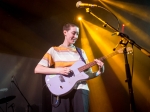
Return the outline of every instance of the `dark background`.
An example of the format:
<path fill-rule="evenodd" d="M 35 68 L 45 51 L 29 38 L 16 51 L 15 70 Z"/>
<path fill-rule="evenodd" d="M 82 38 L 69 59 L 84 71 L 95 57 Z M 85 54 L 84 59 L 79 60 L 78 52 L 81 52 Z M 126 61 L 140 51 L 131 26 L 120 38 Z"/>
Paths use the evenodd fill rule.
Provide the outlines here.
<path fill-rule="evenodd" d="M 1 99 L 7 96 L 16 96 L 16 98 L 8 102 L 8 106 L 14 103 L 16 112 L 22 112 L 26 110 L 27 104 L 25 100 L 20 93 L 13 83 L 11 83 L 11 77 L 14 76 L 20 89 L 29 102 L 35 109 L 36 112 L 45 112 L 51 109 L 50 102 L 50 94 L 47 90 L 44 85 L 44 76 L 34 74 L 34 69 L 36 65 L 42 57 L 47 50 L 52 46 L 60 45 L 63 41 L 62 29 L 62 25 L 67 22 L 73 22 L 78 24 L 76 17 L 79 15 L 83 15 L 86 20 L 101 27 L 102 27 L 102 23 L 90 15 L 86 13 L 84 7 L 83 9 L 79 9 L 75 6 L 78 1 L 76 0 L 0 0 L 0 89 L 4 88 L 8 88 L 8 91 L 0 91 L 0 97 Z M 110 65 L 106 62 L 105 65 L 107 69 L 102 78 L 110 103 L 108 106 L 108 104 L 100 93 L 92 94 L 92 86 L 95 81 L 99 80 L 99 77 L 94 79 L 90 82 L 91 92 L 91 112 L 95 109 L 96 111 L 109 112 L 129 112 L 129 98 L 127 85 L 124 81 L 126 77 L 125 76 L 125 71 L 121 71 L 120 74 L 124 76 L 120 83 L 119 79 L 114 75 L 116 74 L 112 69 Z M 110 0 L 116 3 L 121 2 L 123 7 L 125 2 L 127 4 L 134 9 L 134 5 L 139 6 L 139 10 L 144 10 L 144 12 L 139 12 L 141 15 L 145 13 L 145 16 L 138 16 L 132 12 L 128 12 L 125 10 L 109 5 L 110 7 L 118 13 L 117 18 L 120 15 L 129 21 L 129 23 L 124 23 L 129 26 L 133 24 L 140 29 L 144 34 L 135 29 L 126 28 L 125 33 L 138 44 L 150 52 L 150 0 Z M 139 78 L 134 78 L 133 83 L 137 112 L 150 112 L 150 59 L 144 54 L 139 50 L 135 47 L 135 76 Z M 117 28 L 116 20 L 110 17 L 108 13 L 104 13 L 103 10 L 98 9 L 93 9 L 98 16 L 102 14 L 102 18 Z M 93 56 L 97 57 L 102 55 L 101 51 L 93 44 L 91 42 L 91 47 L 95 55 Z M 83 3 L 87 3 L 96 4 L 103 6 L 101 3 L 95 0 L 84 0 Z M 5 111 L 6 104 L 4 102 L 0 107 Z M 122 63 L 119 65 L 112 65 L 115 66 L 124 66 L 124 61 L 122 56 Z M 118 41 L 112 39 L 108 40 L 116 44 Z M 126 87 L 125 89 L 121 84 L 121 82 L 125 83 Z M 80 46 L 80 38 L 76 45 Z M 12 108 L 9 108 L 8 111 L 12 112 Z M 114 32 L 106 27 L 105 29 Z M 120 20 L 121 25 L 124 22 Z M 141 86 L 137 87 L 137 84 Z M 102 99 L 98 99 L 99 96 Z M 92 102 L 94 105 L 93 107 Z"/>

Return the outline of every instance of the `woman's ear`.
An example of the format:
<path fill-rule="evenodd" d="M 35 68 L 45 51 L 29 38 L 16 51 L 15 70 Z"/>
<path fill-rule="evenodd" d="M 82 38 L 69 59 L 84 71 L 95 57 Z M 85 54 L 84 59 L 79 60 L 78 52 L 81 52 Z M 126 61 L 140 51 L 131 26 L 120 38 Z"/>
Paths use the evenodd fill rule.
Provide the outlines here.
<path fill-rule="evenodd" d="M 67 31 L 65 30 L 64 29 L 63 34 L 66 35 Z"/>

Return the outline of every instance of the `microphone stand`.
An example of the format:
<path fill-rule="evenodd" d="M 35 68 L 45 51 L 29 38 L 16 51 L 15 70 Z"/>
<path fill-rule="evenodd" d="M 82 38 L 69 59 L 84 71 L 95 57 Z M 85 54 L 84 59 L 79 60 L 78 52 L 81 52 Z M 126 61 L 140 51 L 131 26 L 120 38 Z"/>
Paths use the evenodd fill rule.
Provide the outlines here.
<path fill-rule="evenodd" d="M 129 38 L 129 36 L 125 34 L 120 32 L 112 26 L 106 22 L 102 20 L 102 19 L 98 17 L 93 13 L 92 12 L 89 8 L 86 8 L 86 12 L 90 14 L 95 17 L 103 23 L 105 24 L 102 26 L 106 27 L 107 26 L 114 30 L 115 32 L 113 35 L 115 34 L 121 37 L 122 38 L 116 47 L 120 44 L 124 46 L 124 52 L 123 50 L 124 55 L 125 65 L 126 77 L 128 78 L 124 81 L 128 83 L 129 94 L 130 102 L 130 112 L 136 112 L 134 97 L 133 89 L 132 84 L 132 77 L 130 71 L 130 69 L 127 56 L 127 52 L 126 47 L 129 42 L 132 46 L 133 45 L 139 49 L 139 50 L 150 58 L 150 52 L 149 52 L 137 44 L 132 40 Z M 98 7 L 102 8 L 99 6 L 98 6 Z M 116 49 L 115 47 L 114 50 Z"/>
<path fill-rule="evenodd" d="M 24 98 L 28 105 L 27 106 L 27 112 L 29 112 L 29 108 L 31 108 L 32 110 L 32 108 L 28 101 L 23 94 L 17 85 L 14 81 L 13 78 L 11 82 L 16 86 L 16 87 L 19 91 L 23 98 Z"/>

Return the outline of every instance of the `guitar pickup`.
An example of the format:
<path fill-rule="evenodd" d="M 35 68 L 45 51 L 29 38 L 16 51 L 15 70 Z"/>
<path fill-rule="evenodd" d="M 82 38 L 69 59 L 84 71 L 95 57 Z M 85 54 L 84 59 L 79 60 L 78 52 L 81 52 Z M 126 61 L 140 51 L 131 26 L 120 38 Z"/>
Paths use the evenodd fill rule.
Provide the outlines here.
<path fill-rule="evenodd" d="M 61 82 L 65 82 L 65 80 L 63 76 L 61 75 L 60 74 L 59 78 Z"/>

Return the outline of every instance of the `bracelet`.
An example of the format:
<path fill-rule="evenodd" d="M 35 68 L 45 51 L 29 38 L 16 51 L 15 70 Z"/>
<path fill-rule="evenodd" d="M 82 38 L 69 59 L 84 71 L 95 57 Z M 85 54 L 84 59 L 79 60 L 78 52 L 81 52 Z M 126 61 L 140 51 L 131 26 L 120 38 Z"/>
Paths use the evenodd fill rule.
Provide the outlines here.
<path fill-rule="evenodd" d="M 99 74 L 97 70 L 96 75 L 96 76 L 100 75 L 100 72 Z"/>

